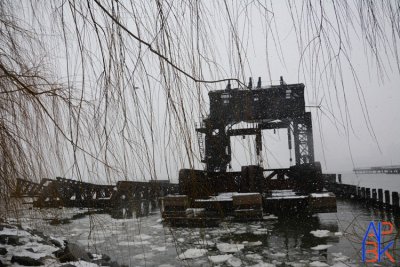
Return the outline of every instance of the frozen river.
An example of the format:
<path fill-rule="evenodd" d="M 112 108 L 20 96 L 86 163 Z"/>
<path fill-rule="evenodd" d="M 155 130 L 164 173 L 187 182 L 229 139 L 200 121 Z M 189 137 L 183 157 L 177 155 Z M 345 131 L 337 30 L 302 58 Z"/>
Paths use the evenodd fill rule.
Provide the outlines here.
<path fill-rule="evenodd" d="M 69 217 L 80 210 L 68 209 L 46 210 L 40 212 L 32 210 L 28 211 L 20 218 L 24 223 L 54 236 L 64 237 L 71 242 L 75 242 L 92 252 L 108 254 L 120 263 L 132 266 L 289 266 L 361 266 L 361 241 L 368 225 L 371 220 L 392 221 L 399 227 L 398 219 L 393 217 L 388 213 L 369 208 L 359 203 L 338 200 L 338 213 L 315 215 L 309 218 L 295 217 L 280 219 L 273 216 L 266 217 L 264 221 L 243 223 L 227 222 L 216 228 L 174 228 L 163 225 L 158 212 L 136 219 L 113 219 L 107 214 L 97 214 L 73 220 L 68 224 L 63 224 L 52 226 L 45 222 L 43 218 L 56 216 L 63 217 Z M 395 259 L 400 259 L 396 250 L 391 252 Z M 386 260 L 381 266 L 394 266 Z"/>

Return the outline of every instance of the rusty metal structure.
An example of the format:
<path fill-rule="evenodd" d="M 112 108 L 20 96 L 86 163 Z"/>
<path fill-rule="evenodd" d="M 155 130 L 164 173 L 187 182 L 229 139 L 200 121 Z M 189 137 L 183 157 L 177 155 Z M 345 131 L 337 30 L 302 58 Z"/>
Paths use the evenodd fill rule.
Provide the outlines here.
<path fill-rule="evenodd" d="M 275 213 L 293 211 L 324 212 L 336 212 L 336 199 L 333 193 L 324 192 L 322 173 L 320 163 L 315 161 L 314 154 L 312 122 L 311 113 L 307 111 L 304 98 L 304 84 L 286 84 L 281 76 L 279 85 L 263 87 L 260 78 L 254 88 L 251 77 L 246 89 L 232 88 L 230 82 L 224 90 L 209 91 L 210 113 L 196 128 L 199 141 L 201 160 L 205 165 L 205 170 L 182 169 L 179 173 L 179 193 L 183 196 L 188 196 L 189 208 L 202 208 L 209 214 L 215 214 L 216 209 L 230 215 L 241 213 L 251 216 L 251 212 L 246 214 L 250 208 L 238 209 L 234 207 L 235 199 L 245 199 L 252 207 L 254 217 L 259 218 L 259 200 L 261 195 L 263 211 Z M 262 159 L 262 130 L 287 129 L 288 147 L 290 151 L 294 150 L 294 162 L 290 155 L 291 166 L 287 168 L 273 169 L 265 169 L 261 167 Z M 232 157 L 230 137 L 235 136 L 245 136 L 255 134 L 255 148 L 258 165 L 242 166 L 240 171 L 230 171 Z M 171 210 L 168 203 L 180 210 L 175 217 L 169 210 L 170 218 L 175 219 L 182 215 L 182 206 L 176 205 L 176 199 L 165 199 L 166 209 Z M 241 128 L 234 126 L 243 122 L 246 126 Z M 234 193 L 225 198 L 230 191 Z M 248 198 L 246 194 L 255 194 Z"/>
<path fill-rule="evenodd" d="M 138 214 L 144 204 L 144 206 L 151 204 L 153 207 L 157 206 L 157 199 L 168 194 L 174 194 L 178 192 L 178 184 L 173 184 L 166 180 L 152 180 L 147 182 L 131 181 L 120 181 L 115 185 L 101 185 L 73 180 L 60 177 L 56 177 L 56 179 L 43 178 L 39 183 L 32 182 L 24 179 L 17 179 L 15 189 L 11 197 L 22 198 L 30 198 L 34 207 L 46 208 L 63 207 L 93 208 L 108 209 L 121 213 L 121 210 L 127 210 L 131 214 L 134 209 Z"/>
<path fill-rule="evenodd" d="M 210 113 L 196 129 L 198 134 L 200 151 L 202 157 L 202 161 L 205 165 L 205 171 L 195 170 L 180 170 L 179 181 L 181 188 L 181 193 L 199 196 L 222 192 L 266 192 L 270 190 L 291 189 L 303 193 L 322 192 L 322 174 L 319 162 L 315 162 L 314 153 L 311 113 L 306 111 L 304 96 L 304 84 L 286 84 L 281 76 L 281 81 L 279 85 L 267 87 L 262 87 L 260 77 L 255 88 L 253 88 L 251 78 L 247 90 L 232 89 L 230 84 L 223 90 L 211 91 L 209 95 L 210 101 Z M 254 166 L 243 166 L 241 172 L 227 172 L 232 159 L 230 137 L 235 136 L 255 135 L 256 156 L 261 164 L 262 140 L 262 131 L 280 129 L 287 128 L 288 150 L 294 149 L 295 164 L 289 168 L 275 169 L 263 169 L 260 165 Z M 234 129 L 234 125 L 241 122 L 245 122 L 252 127 Z M 192 184 L 197 184 L 205 189 L 203 193 L 193 189 Z"/>
<path fill-rule="evenodd" d="M 251 78 L 247 90 L 231 89 L 229 83 L 225 90 L 213 91 L 209 93 L 210 105 L 210 112 L 208 117 L 204 119 L 200 126 L 196 130 L 197 132 L 205 135 L 205 147 L 200 146 L 203 157 L 202 160 L 206 165 L 207 172 L 225 172 L 232 159 L 231 155 L 230 136 L 256 135 L 256 152 L 259 157 L 262 149 L 262 145 L 261 130 L 267 130 L 285 128 L 288 130 L 288 139 L 289 149 L 292 149 L 292 135 L 294 140 L 294 148 L 296 165 L 301 165 L 310 163 L 314 163 L 314 154 L 312 128 L 311 113 L 305 110 L 304 91 L 304 84 L 286 84 L 281 76 L 280 85 L 262 88 L 260 78 L 256 88 L 253 88 Z M 255 125 L 251 128 L 237 129 L 232 129 L 232 126 L 240 122 L 246 122 Z M 201 140 L 199 144 L 204 144 Z"/>

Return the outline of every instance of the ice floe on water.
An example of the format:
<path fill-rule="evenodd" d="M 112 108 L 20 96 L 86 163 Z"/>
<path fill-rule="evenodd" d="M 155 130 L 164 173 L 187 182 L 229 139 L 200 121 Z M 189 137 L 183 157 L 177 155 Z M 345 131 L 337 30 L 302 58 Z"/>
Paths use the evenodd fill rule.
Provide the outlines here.
<path fill-rule="evenodd" d="M 192 259 L 201 257 L 205 255 L 208 251 L 209 250 L 204 249 L 190 248 L 192 249 L 188 249 L 184 252 L 178 255 L 178 258 L 181 259 Z"/>
<path fill-rule="evenodd" d="M 263 216 L 263 220 L 273 220 L 278 219 L 278 217 L 272 214 L 271 215 Z"/>
<path fill-rule="evenodd" d="M 0 230 L 0 235 L 9 236 L 15 236 L 22 237 L 31 236 L 27 231 L 19 229 L 15 227 L 16 228 L 4 228 L 1 232 Z"/>
<path fill-rule="evenodd" d="M 270 230 L 265 228 L 262 228 L 258 229 L 253 232 L 251 232 L 255 235 L 267 235 Z"/>
<path fill-rule="evenodd" d="M 197 239 L 199 240 L 195 240 L 194 243 L 194 244 L 204 247 L 213 247 L 217 244 L 216 243 L 209 240 L 201 239 Z"/>
<path fill-rule="evenodd" d="M 149 241 L 145 240 L 143 241 L 122 241 L 117 244 L 120 246 L 135 246 L 150 245 L 151 243 Z"/>
<path fill-rule="evenodd" d="M 159 252 L 163 252 L 167 250 L 166 246 L 157 247 L 153 246 L 152 245 L 151 249 Z"/>
<path fill-rule="evenodd" d="M 218 250 L 224 253 L 234 253 L 239 251 L 243 249 L 244 247 L 244 245 L 242 244 L 238 244 L 222 243 L 218 243 L 217 246 Z"/>
<path fill-rule="evenodd" d="M 251 267 L 276 267 L 276 265 L 271 263 L 261 262 L 258 263 L 254 265 L 249 266 Z"/>
<path fill-rule="evenodd" d="M 84 261 L 79 260 L 79 261 L 70 262 L 66 262 L 61 265 L 61 264 L 59 265 L 64 266 L 68 266 L 85 267 L 98 267 L 99 265 L 92 263 Z"/>
<path fill-rule="evenodd" d="M 334 255 L 333 261 L 336 262 L 344 262 L 349 260 L 349 257 L 348 257 L 344 255 L 340 252 L 338 253 L 331 253 L 333 257 Z"/>
<path fill-rule="evenodd" d="M 100 217 L 94 221 L 102 222 L 98 226 L 86 218 L 73 221 L 68 225 L 63 225 L 58 228 L 52 227 L 52 235 L 59 235 L 58 229 L 63 229 L 60 235 L 71 237 L 71 233 L 75 234 L 71 240 L 91 247 L 91 252 L 95 253 L 105 251 L 123 264 L 134 266 L 160 266 L 164 267 L 179 266 L 230 266 L 234 267 L 245 266 L 275 266 L 280 267 L 287 266 L 294 267 L 329 266 L 342 267 L 341 263 L 352 263 L 346 255 L 339 253 L 326 253 L 325 250 L 341 240 L 341 228 L 314 223 L 314 217 L 310 219 L 310 223 L 296 220 L 288 222 L 284 220 L 277 221 L 275 216 L 271 215 L 265 216 L 264 221 L 242 223 L 238 222 L 223 222 L 220 227 L 195 228 L 171 227 L 162 224 L 159 214 L 138 219 L 120 220 L 113 219 L 106 215 L 95 215 Z M 341 247 L 337 244 L 334 251 L 340 251 Z M 332 237 L 323 242 L 319 238 Z M 320 243 L 326 243 L 326 245 L 316 245 Z M 331 229 L 329 230 L 317 230 L 315 229 Z M 347 254 L 347 250 L 342 252 Z"/>
<path fill-rule="evenodd" d="M 255 261 L 259 261 L 263 259 L 264 258 L 260 255 L 255 253 L 251 254 L 247 254 L 246 257 L 247 258 Z"/>
<path fill-rule="evenodd" d="M 312 267 L 329 267 L 329 265 L 327 263 L 318 261 L 314 261 L 310 263 L 309 266 Z"/>
<path fill-rule="evenodd" d="M 82 245 L 89 246 L 91 246 L 101 244 L 105 242 L 105 240 L 101 239 L 96 240 L 94 239 L 81 239 L 76 241 L 78 242 L 78 243 Z"/>
<path fill-rule="evenodd" d="M 216 264 L 224 262 L 228 260 L 234 256 L 231 254 L 224 254 L 222 255 L 208 256 L 208 259 L 212 262 Z"/>
<path fill-rule="evenodd" d="M 310 233 L 316 237 L 322 238 L 323 237 L 328 237 L 330 235 L 330 231 L 328 230 L 313 230 L 315 231 L 310 231 Z"/>
<path fill-rule="evenodd" d="M 286 267 L 287 266 L 294 267 L 305 267 L 306 265 L 305 263 L 297 262 L 285 262 Z"/>
<path fill-rule="evenodd" d="M 155 256 L 156 255 L 152 252 L 147 252 L 149 253 L 143 253 L 132 256 L 132 259 L 140 260 L 144 260 L 149 259 Z"/>
<path fill-rule="evenodd" d="M 325 250 L 330 247 L 332 247 L 332 245 L 329 245 L 326 244 L 322 245 L 318 245 L 314 247 L 311 247 L 312 250 Z"/>
<path fill-rule="evenodd" d="M 233 256 L 234 257 L 229 258 L 227 261 L 228 264 L 233 267 L 237 267 L 242 266 L 242 262 L 241 259 L 238 258 Z"/>
<path fill-rule="evenodd" d="M 249 247 L 258 246 L 262 245 L 262 242 L 260 241 L 251 242 L 247 241 L 244 241 L 241 243 L 245 245 L 245 247 Z"/>

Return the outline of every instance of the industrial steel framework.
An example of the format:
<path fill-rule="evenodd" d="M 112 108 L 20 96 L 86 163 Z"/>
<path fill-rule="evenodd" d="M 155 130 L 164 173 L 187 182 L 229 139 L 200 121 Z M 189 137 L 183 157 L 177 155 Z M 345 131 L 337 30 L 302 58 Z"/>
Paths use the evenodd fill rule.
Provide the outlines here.
<path fill-rule="evenodd" d="M 247 91 L 239 88 L 233 89 L 229 83 L 225 90 L 209 91 L 210 107 L 210 112 L 208 117 L 204 119 L 196 129 L 199 140 L 200 155 L 202 156 L 202 162 L 205 163 L 207 172 L 225 172 L 231 161 L 231 151 L 230 136 L 236 136 L 255 135 L 256 139 L 256 155 L 260 158 L 262 147 L 261 130 L 286 128 L 288 132 L 288 144 L 290 151 L 292 148 L 292 135 L 294 142 L 295 164 L 299 166 L 305 164 L 314 163 L 314 155 L 311 114 L 305 110 L 304 91 L 304 84 L 286 84 L 281 77 L 281 81 L 279 85 L 264 87 L 261 86 L 261 79 L 259 78 L 256 88 L 252 88 L 252 80 L 250 79 Z M 252 125 L 251 127 L 239 129 L 232 129 L 232 126 L 241 122 L 246 122 Z"/>

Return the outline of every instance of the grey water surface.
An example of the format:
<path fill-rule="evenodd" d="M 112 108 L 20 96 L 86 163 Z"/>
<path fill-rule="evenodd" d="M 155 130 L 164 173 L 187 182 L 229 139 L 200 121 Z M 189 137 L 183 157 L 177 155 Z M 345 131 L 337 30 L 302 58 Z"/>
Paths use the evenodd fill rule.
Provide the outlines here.
<path fill-rule="evenodd" d="M 394 244 L 389 251 L 397 263 L 392 263 L 384 255 L 379 266 L 400 266 L 399 241 L 396 236 L 400 223 L 400 218 L 395 216 L 390 212 L 355 201 L 337 199 L 338 213 L 317 214 L 310 216 L 297 216 L 287 214 L 278 218 L 274 216 L 265 216 L 265 220 L 253 222 L 223 222 L 219 227 L 205 228 L 181 228 L 164 225 L 159 212 L 155 211 L 148 216 L 129 219 L 114 219 L 108 214 L 96 214 L 72 220 L 70 224 L 50 225 L 43 221 L 43 214 L 33 214 L 45 211 L 30 210 L 24 216 L 24 223 L 55 236 L 65 237 L 69 242 L 75 242 L 91 252 L 107 254 L 120 263 L 132 266 L 292 266 L 364 266 L 361 257 L 361 243 L 370 222 L 390 221 L 394 226 L 393 234 L 384 237 L 385 242 L 394 240 Z M 381 175 L 343 176 L 343 182 L 352 182 L 360 185 L 400 191 L 400 175 Z M 69 216 L 83 210 L 71 209 L 53 210 L 59 216 Z M 51 214 L 51 209 L 45 212 Z"/>

